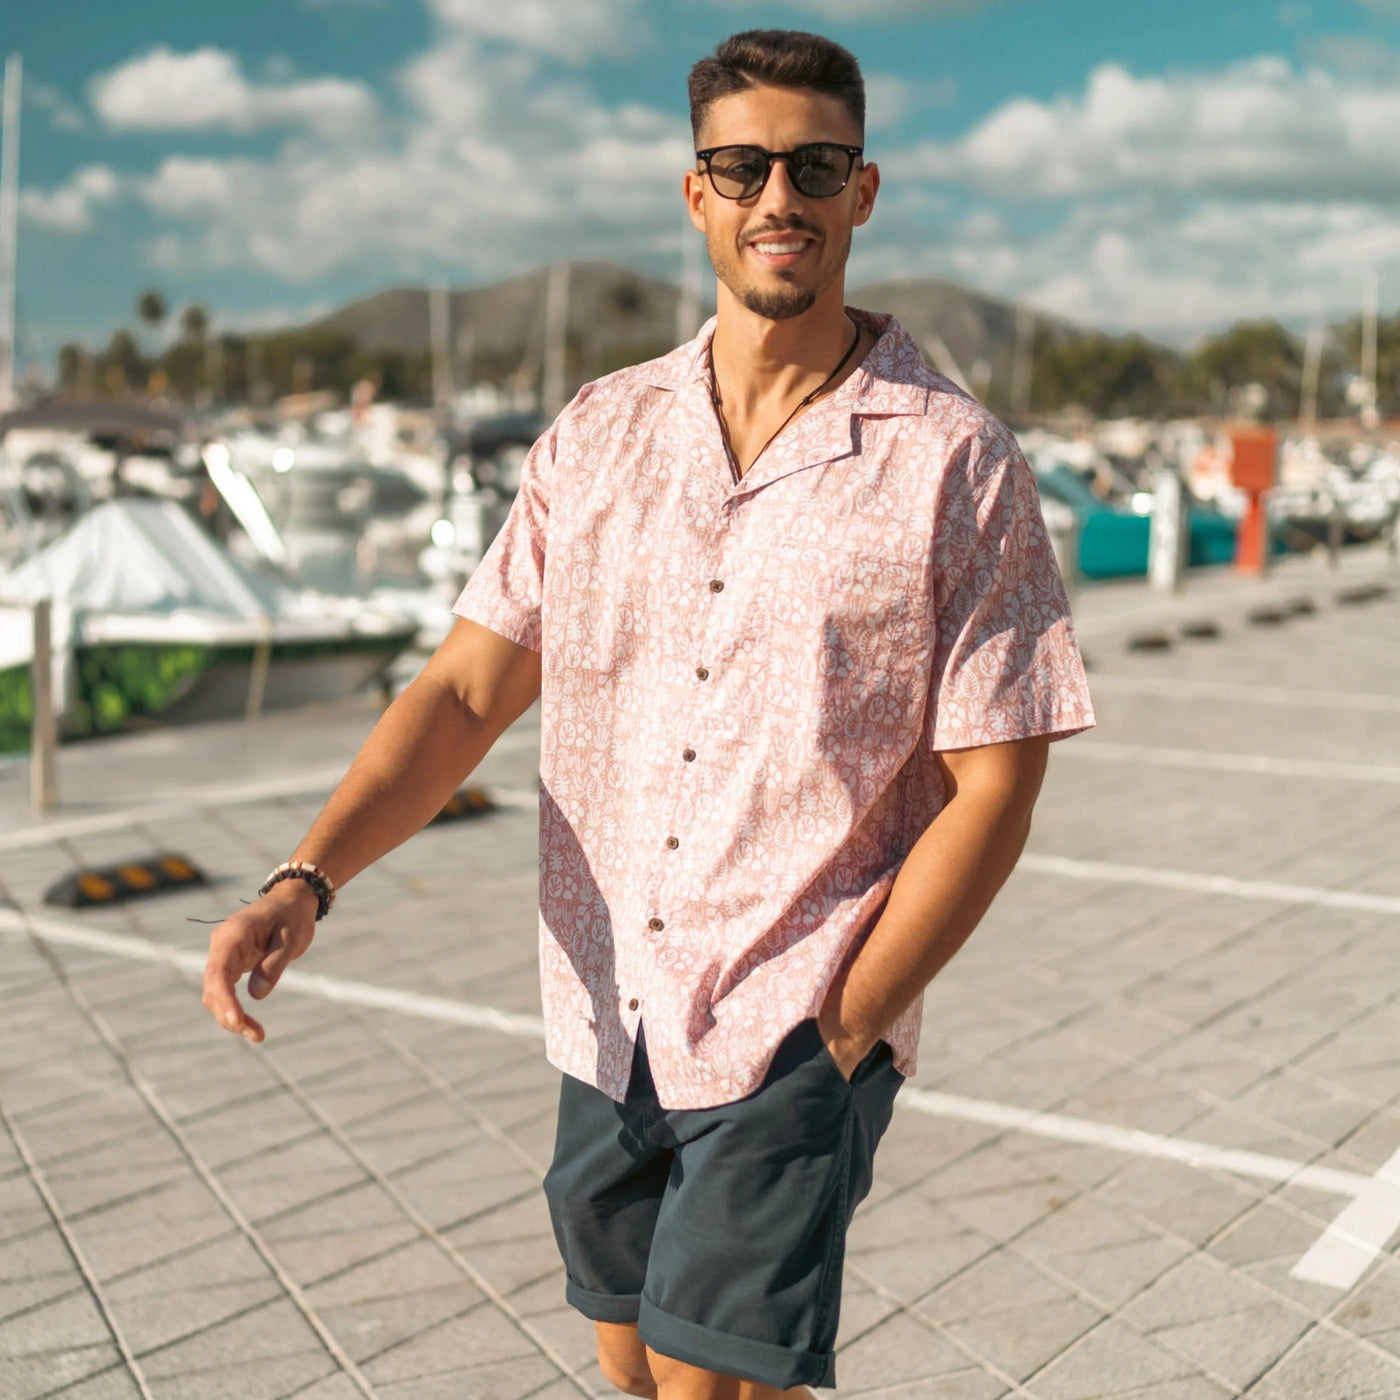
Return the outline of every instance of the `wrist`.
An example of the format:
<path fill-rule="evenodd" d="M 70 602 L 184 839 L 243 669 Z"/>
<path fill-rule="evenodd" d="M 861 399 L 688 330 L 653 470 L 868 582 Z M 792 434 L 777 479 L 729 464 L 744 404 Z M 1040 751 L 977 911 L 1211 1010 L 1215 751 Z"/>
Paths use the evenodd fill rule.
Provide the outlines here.
<path fill-rule="evenodd" d="M 305 881 L 298 879 L 285 879 L 267 888 L 262 897 L 283 904 L 296 907 L 308 906 L 313 910 L 319 909 L 319 901 L 316 891 Z"/>
<path fill-rule="evenodd" d="M 274 869 L 259 889 L 259 896 L 265 896 L 282 885 L 303 886 L 316 901 L 316 921 L 323 919 L 335 903 L 336 891 L 334 883 L 324 871 L 309 861 L 294 859 L 283 863 Z"/>

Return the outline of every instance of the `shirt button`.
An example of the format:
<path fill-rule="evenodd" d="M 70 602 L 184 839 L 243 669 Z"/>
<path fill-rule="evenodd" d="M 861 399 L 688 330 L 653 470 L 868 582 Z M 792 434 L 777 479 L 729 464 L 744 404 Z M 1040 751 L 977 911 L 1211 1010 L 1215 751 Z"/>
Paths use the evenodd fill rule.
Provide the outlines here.
<path fill-rule="evenodd" d="M 719 593 L 723 591 L 725 585 L 722 580 L 716 579 L 709 582 L 709 588 L 712 593 Z"/>
<path fill-rule="evenodd" d="M 639 1004 L 638 999 L 634 998 L 628 1001 L 628 1008 L 630 1011 L 634 1011 L 638 1009 Z"/>
<path fill-rule="evenodd" d="M 663 930 L 665 926 L 664 921 L 658 917 L 652 917 L 648 922 L 648 928 L 654 932 L 658 932 Z"/>
<path fill-rule="evenodd" d="M 669 836 L 665 842 L 667 849 L 672 850 L 678 849 L 680 843 L 677 837 L 673 836 Z"/>
<path fill-rule="evenodd" d="M 697 758 L 696 751 L 690 748 L 685 748 L 682 754 L 683 760 L 688 763 L 693 761 Z"/>
<path fill-rule="evenodd" d="M 697 668 L 696 673 L 697 678 L 701 681 L 707 680 L 709 676 L 709 670 L 705 667 L 702 666 Z"/>

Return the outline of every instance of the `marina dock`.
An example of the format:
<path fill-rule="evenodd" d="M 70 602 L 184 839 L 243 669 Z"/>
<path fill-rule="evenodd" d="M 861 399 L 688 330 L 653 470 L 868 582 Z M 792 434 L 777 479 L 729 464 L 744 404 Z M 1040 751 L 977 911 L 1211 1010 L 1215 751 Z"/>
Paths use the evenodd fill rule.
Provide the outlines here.
<path fill-rule="evenodd" d="M 1027 854 L 976 936 L 928 991 L 919 1072 L 904 1088 L 850 1238 L 836 1394 L 882 1400 L 1355 1400 L 1400 1394 L 1400 568 L 1382 548 L 1354 548 L 1331 570 L 1315 557 L 1285 559 L 1265 581 L 1214 573 L 1167 597 L 1136 580 L 1081 589 L 1075 610 L 1101 726 L 1055 748 Z M 539 1183 L 551 1153 L 559 1076 L 542 1055 L 535 938 L 537 719 L 527 714 L 475 775 L 498 803 L 488 816 L 430 827 L 349 886 L 309 952 L 260 1011 L 270 1035 L 260 1048 L 224 1036 L 199 1004 L 198 976 L 209 931 L 293 848 L 376 717 L 369 701 L 68 745 L 59 754 L 60 811 L 31 817 L 26 760 L 0 767 L 0 1390 L 6 1400 L 558 1400 L 615 1394 L 595 1365 L 591 1325 L 570 1309 Z M 188 856 L 211 883 L 84 910 L 46 907 L 43 891 L 65 874 L 166 852 Z"/>

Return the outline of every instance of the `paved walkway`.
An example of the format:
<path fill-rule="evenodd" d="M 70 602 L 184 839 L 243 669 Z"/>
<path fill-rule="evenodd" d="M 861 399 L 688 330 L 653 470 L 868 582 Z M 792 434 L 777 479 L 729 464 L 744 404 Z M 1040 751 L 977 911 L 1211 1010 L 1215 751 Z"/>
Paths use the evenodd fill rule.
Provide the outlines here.
<path fill-rule="evenodd" d="M 905 1091 L 853 1232 L 842 1318 L 839 1395 L 903 1400 L 1168 1400 L 1400 1398 L 1400 860 L 1400 595 L 1339 605 L 1335 595 L 1390 569 L 1384 557 L 1352 555 L 1340 577 L 1305 563 L 1263 586 L 1211 579 L 1162 604 L 1134 585 L 1085 592 L 1078 609 L 1103 725 L 1056 751 L 1028 856 L 973 941 L 929 992 L 921 1071 Z M 208 921 L 230 910 L 301 833 L 374 715 L 351 709 L 78 746 L 63 753 L 64 812 L 37 832 L 26 813 L 24 766 L 0 767 L 0 1397 L 69 1399 L 550 1400 L 612 1393 L 593 1363 L 590 1327 L 568 1309 L 538 1182 L 551 1146 L 557 1076 L 540 1053 L 534 944 L 534 763 L 528 717 L 480 776 L 513 803 L 485 821 L 429 829 L 351 886 L 307 961 L 267 1008 L 270 1040 L 258 1049 L 218 1034 L 194 991 Z M 43 908 L 41 890 L 63 871 L 157 848 L 185 850 L 216 876 L 213 887 L 80 914 Z M 1246 624 L 1261 598 L 1314 603 L 1281 623 Z M 1181 640 L 1179 625 L 1209 613 L 1224 631 L 1216 640 Z M 1144 629 L 1166 633 L 1168 650 L 1129 650 Z"/>

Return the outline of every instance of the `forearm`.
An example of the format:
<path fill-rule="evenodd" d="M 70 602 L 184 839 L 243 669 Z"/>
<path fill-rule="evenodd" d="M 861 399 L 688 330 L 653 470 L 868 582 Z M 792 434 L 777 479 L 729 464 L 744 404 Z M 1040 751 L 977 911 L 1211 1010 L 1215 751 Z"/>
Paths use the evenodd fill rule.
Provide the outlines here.
<path fill-rule="evenodd" d="M 1043 762 L 1038 770 L 1033 768 L 1028 779 L 982 785 L 966 783 L 922 834 L 903 864 L 884 909 L 854 960 L 829 994 L 822 1012 L 831 1038 L 851 1046 L 853 1059 L 875 1042 L 945 966 L 974 931 L 1017 862 L 1027 840 Z"/>
<path fill-rule="evenodd" d="M 458 623 L 458 629 L 429 664 L 384 713 L 327 804 L 292 855 L 322 868 L 338 887 L 418 831 L 437 814 L 454 791 L 479 764 L 501 733 L 522 713 L 539 693 L 538 657 L 472 625 Z"/>

